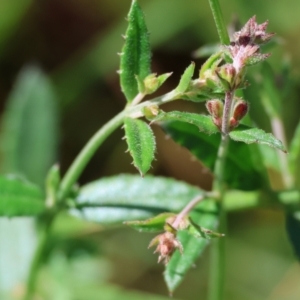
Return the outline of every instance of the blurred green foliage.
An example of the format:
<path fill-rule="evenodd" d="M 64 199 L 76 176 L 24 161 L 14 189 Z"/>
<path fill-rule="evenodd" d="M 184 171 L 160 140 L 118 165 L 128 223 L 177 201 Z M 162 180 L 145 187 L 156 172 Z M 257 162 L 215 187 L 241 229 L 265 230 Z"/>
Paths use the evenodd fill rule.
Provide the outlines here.
<path fill-rule="evenodd" d="M 24 102 L 29 95 L 22 89 L 17 95 L 15 88 L 18 81 L 21 86 L 32 80 L 38 85 L 29 99 L 36 102 L 26 113 L 15 120 L 24 129 L 36 130 L 39 141 L 19 140 L 19 148 L 26 164 L 16 169 L 38 184 L 43 186 L 43 175 L 51 164 L 59 160 L 64 171 L 87 140 L 98 128 L 124 107 L 125 100 L 120 90 L 117 73 L 119 59 L 117 55 L 123 43 L 121 36 L 127 25 L 125 19 L 131 1 L 35 0 L 2 0 L 0 4 L 0 93 L 2 117 L 2 125 L 7 117 L 3 112 L 8 99 L 15 97 Z M 85 223 L 62 215 L 55 225 L 38 288 L 46 299 L 79 299 L 103 299 L 165 299 L 167 294 L 161 274 L 164 268 L 156 264 L 156 258 L 146 249 L 151 236 L 141 235 L 129 229 L 115 228 L 108 230 L 99 225 Z M 265 300 L 298 300 L 300 272 L 294 258 L 284 230 L 284 212 L 270 210 L 259 210 L 229 215 L 229 227 L 227 267 L 226 300 Z M 140 0 L 151 36 L 151 44 L 153 51 L 153 71 L 161 73 L 173 71 L 173 75 L 165 85 L 166 90 L 175 87 L 183 71 L 190 62 L 192 52 L 203 45 L 214 43 L 218 40 L 216 31 L 207 0 Z M 255 14 L 259 22 L 269 19 L 269 30 L 277 33 L 279 44 L 271 49 L 272 55 L 270 63 L 275 73 L 274 81 L 279 91 L 287 138 L 289 143 L 300 116 L 300 81 L 299 70 L 300 58 L 299 19 L 300 4 L 299 0 L 273 1 L 247 1 L 234 0 L 221 3 L 227 24 L 233 21 L 243 23 Z M 209 189 L 211 184 L 199 163 L 192 162 L 190 154 L 181 152 L 171 141 L 167 142 L 162 134 L 158 132 L 158 160 L 151 172 L 173 177 L 194 183 L 196 177 L 202 188 Z M 121 138 L 123 133 L 119 130 L 105 142 L 82 176 L 81 183 L 107 175 L 112 175 L 124 172 L 136 172 L 130 163 L 130 156 L 124 153 L 126 147 Z M 191 300 L 200 299 L 194 295 L 205 295 L 207 290 L 208 256 L 206 252 L 194 270 L 190 272 L 175 295 L 179 299 Z M 257 89 L 264 81 L 257 67 L 253 67 L 249 80 L 251 85 L 246 94 L 246 99 L 251 102 L 251 115 L 260 127 L 271 130 Z M 168 106 L 197 112 L 205 110 L 200 104 L 175 103 Z M 0 244 L 25 252 L 32 239 L 23 241 L 24 248 L 6 241 L 7 237 L 0 236 Z M 23 289 L 21 282 L 1 298 L 6 299 L 19 299 Z M 0 170 L 5 171 L 16 171 L 15 167 L 7 167 L 8 161 L 3 150 L 0 159 Z M 0 272 L 12 272 L 1 259 Z M 274 177 L 274 187 L 280 189 L 280 183 L 276 178 L 276 170 L 271 170 Z M 9 145 L 3 137 L 0 141 L 2 149 Z M 203 61 L 196 59 L 196 67 L 200 67 Z M 47 119 L 47 114 L 53 111 L 53 118 Z M 39 95 L 39 90 L 44 84 L 45 88 Z M 42 101 L 51 98 L 49 103 Z M 20 109 L 21 103 L 14 108 Z M 296 164 L 300 165 L 299 156 Z"/>

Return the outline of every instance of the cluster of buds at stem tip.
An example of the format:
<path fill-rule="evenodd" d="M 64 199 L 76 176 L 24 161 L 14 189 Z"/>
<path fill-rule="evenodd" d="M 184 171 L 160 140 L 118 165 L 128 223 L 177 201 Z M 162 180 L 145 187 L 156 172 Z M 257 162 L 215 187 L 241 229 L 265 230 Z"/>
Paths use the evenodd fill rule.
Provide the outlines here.
<path fill-rule="evenodd" d="M 230 112 L 229 125 L 229 130 L 231 130 L 238 126 L 243 117 L 248 113 L 249 107 L 248 102 L 240 98 L 236 97 L 235 97 L 233 101 L 233 104 Z M 224 105 L 222 101 L 218 99 L 213 99 L 206 102 L 206 107 L 209 113 L 212 117 L 212 119 L 214 123 L 219 129 L 221 132 L 223 113 Z"/>

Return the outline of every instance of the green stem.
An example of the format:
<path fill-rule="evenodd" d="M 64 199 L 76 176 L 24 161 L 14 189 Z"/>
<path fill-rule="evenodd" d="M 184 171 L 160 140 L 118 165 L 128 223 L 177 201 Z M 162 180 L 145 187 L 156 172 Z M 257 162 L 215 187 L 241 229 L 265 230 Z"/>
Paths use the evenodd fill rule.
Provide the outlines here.
<path fill-rule="evenodd" d="M 38 272 L 40 268 L 43 256 L 49 237 L 51 227 L 56 216 L 58 212 L 56 211 L 51 211 L 47 217 L 42 229 L 37 248 L 31 264 L 27 281 L 27 286 L 26 293 L 24 297 L 24 300 L 32 300 L 35 289 L 37 278 Z"/>
<path fill-rule="evenodd" d="M 125 110 L 117 115 L 107 123 L 97 132 L 95 134 L 89 141 L 82 150 L 76 158 L 71 166 L 66 173 L 61 183 L 59 193 L 59 199 L 62 201 L 67 197 L 72 187 L 77 180 L 88 163 L 96 151 L 109 135 L 122 124 L 125 117 Z"/>
<path fill-rule="evenodd" d="M 218 204 L 219 208 L 219 232 L 225 234 L 227 230 L 227 220 L 226 211 L 224 208 L 224 196 L 225 192 L 224 185 L 225 165 L 229 141 L 229 120 L 230 118 L 232 101 L 235 93 L 229 90 L 225 95 L 225 102 L 222 119 L 222 136 L 220 145 L 218 151 L 217 159 L 215 164 L 214 173 L 215 178 L 213 184 L 213 191 L 219 194 Z M 212 245 L 210 268 L 210 275 L 209 300 L 223 300 L 225 272 L 225 239 L 221 238 L 214 241 Z"/>
<path fill-rule="evenodd" d="M 223 16 L 220 5 L 218 0 L 209 0 L 209 2 L 214 19 L 217 29 L 221 44 L 226 45 L 228 45 L 230 42 L 229 36 L 225 24 Z"/>

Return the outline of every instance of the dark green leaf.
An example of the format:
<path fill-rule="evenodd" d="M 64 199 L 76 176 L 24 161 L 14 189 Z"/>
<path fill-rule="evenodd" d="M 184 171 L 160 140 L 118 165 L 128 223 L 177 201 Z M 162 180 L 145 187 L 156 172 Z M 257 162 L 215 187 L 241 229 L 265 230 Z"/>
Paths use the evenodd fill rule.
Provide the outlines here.
<path fill-rule="evenodd" d="M 139 170 L 142 176 L 150 169 L 153 158 L 154 160 L 155 144 L 155 139 L 152 131 L 149 125 L 143 121 L 136 119 L 126 118 L 124 124 L 125 133 L 126 139 L 130 153 L 133 158 L 133 162 L 135 167 Z"/>
<path fill-rule="evenodd" d="M 140 221 L 128 221 L 123 223 L 141 232 L 154 232 L 163 231 L 167 219 L 176 216 L 174 213 L 162 213 L 152 218 Z"/>
<path fill-rule="evenodd" d="M 42 194 L 40 190 L 35 186 L 19 178 L 11 176 L 0 176 L 0 216 L 6 216 L 10 217 L 17 216 L 31 216 L 39 214 L 44 211 L 45 207 Z"/>
<path fill-rule="evenodd" d="M 145 176 L 144 178 L 132 175 L 121 175 L 116 177 L 105 178 L 86 185 L 81 188 L 75 201 L 78 209 L 73 209 L 72 213 L 78 217 L 97 222 L 106 224 L 149 218 L 160 213 L 167 212 L 175 212 L 181 209 L 192 199 L 203 192 L 198 188 L 176 180 L 160 177 Z"/>
<path fill-rule="evenodd" d="M 264 132 L 263 130 L 256 128 L 248 128 L 250 127 L 244 125 L 240 125 L 240 126 L 229 133 L 229 135 L 233 140 L 246 143 L 246 144 L 257 143 L 264 144 L 276 149 L 286 152 L 286 151 L 281 141 L 275 138 L 272 134 Z"/>
<path fill-rule="evenodd" d="M 191 83 L 192 77 L 194 73 L 195 65 L 193 61 L 186 69 L 181 77 L 180 81 L 178 85 L 175 90 L 176 93 L 181 94 L 185 93 L 188 89 L 189 88 Z"/>
<path fill-rule="evenodd" d="M 149 40 L 149 34 L 145 22 L 143 13 L 137 1 L 133 0 L 128 16 L 128 27 L 125 36 L 125 43 L 122 50 L 120 65 L 120 81 L 122 90 L 125 95 L 128 102 L 131 102 L 139 92 L 136 76 L 138 76 L 139 80 L 144 80 L 151 72 L 150 68 L 151 58 L 151 52 Z"/>
<path fill-rule="evenodd" d="M 191 235 L 186 231 L 178 231 L 178 238 L 183 246 L 183 252 L 182 256 L 177 250 L 173 255 L 170 261 L 167 265 L 164 273 L 164 277 L 168 287 L 169 291 L 172 293 L 177 287 L 181 282 L 189 269 L 194 265 L 196 260 L 202 253 L 205 248 L 209 243 L 209 239 L 203 238 L 197 238 Z M 217 212 L 215 203 L 210 201 L 202 201 L 197 208 L 191 215 L 194 221 L 201 226 L 214 230 L 217 228 L 218 222 Z"/>
<path fill-rule="evenodd" d="M 260 173 L 260 166 L 256 165 L 253 153 L 256 150 L 245 144 L 230 142 L 227 159 L 225 166 L 225 182 L 232 188 L 247 190 L 250 190 L 261 187 L 263 183 L 263 179 Z M 163 124 L 163 128 L 174 140 L 176 142 L 190 150 L 201 162 L 213 172 L 215 162 L 217 157 L 217 153 L 221 138 L 220 134 L 214 134 L 209 136 L 199 131 L 198 128 L 190 124 L 179 122 L 169 122 Z"/>
<path fill-rule="evenodd" d="M 20 74 L 12 92 L 9 97 L 3 118 L 2 127 L 1 142 L 2 162 L 1 171 L 7 173 L 19 173 L 26 176 L 32 182 L 39 184 L 40 186 L 44 185 L 44 181 L 48 170 L 55 161 L 57 146 L 57 136 L 58 126 L 56 102 L 56 97 L 53 91 L 53 88 L 47 77 L 37 67 L 26 67 Z"/>
<path fill-rule="evenodd" d="M 174 111 L 170 112 L 161 112 L 157 117 L 152 120 L 152 122 L 169 121 L 177 121 L 186 122 L 194 125 L 197 126 L 200 131 L 205 133 L 207 134 L 211 134 L 219 132 L 218 128 L 216 126 L 213 122 L 211 117 L 199 114 L 191 113 L 177 111 Z"/>
<path fill-rule="evenodd" d="M 300 260 L 300 212 L 295 212 L 293 213 L 287 213 L 286 216 L 286 227 L 290 241 L 294 250 L 295 255 L 297 256 L 298 260 Z"/>

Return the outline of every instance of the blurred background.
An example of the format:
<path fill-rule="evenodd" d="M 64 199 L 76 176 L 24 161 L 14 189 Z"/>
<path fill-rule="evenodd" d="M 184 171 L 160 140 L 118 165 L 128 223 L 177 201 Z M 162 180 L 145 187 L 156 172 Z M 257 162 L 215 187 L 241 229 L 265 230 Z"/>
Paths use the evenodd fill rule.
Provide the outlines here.
<path fill-rule="evenodd" d="M 121 34 L 125 33 L 127 24 L 125 20 L 131 1 L 127 0 L 64 0 L 0 0 L 0 78 L 1 144 L 0 169 L 2 173 L 20 173 L 36 184 L 43 186 L 47 168 L 58 161 L 64 173 L 80 150 L 95 131 L 124 107 L 125 99 L 121 92 L 117 73 L 122 40 Z M 166 299 L 168 293 L 162 278 L 163 266 L 155 264 L 157 257 L 147 250 L 151 235 L 137 233 L 124 227 L 105 228 L 97 224 L 87 223 L 62 215 L 56 223 L 38 286 L 42 299 L 106 299 L 151 299 Z M 226 299 L 236 300 L 296 300 L 300 299 L 300 269 L 286 236 L 283 211 L 261 209 L 246 212 L 230 213 L 229 218 L 229 233 L 226 240 L 228 248 L 227 261 Z M 205 58 L 193 58 L 193 53 L 200 47 L 217 43 L 218 37 L 208 3 L 204 0 L 139 0 L 148 26 L 153 53 L 152 70 L 158 73 L 173 72 L 172 76 L 156 94 L 163 94 L 175 87 L 184 69 L 193 59 L 199 69 Z M 269 61 L 276 75 L 274 79 L 280 92 L 287 139 L 289 141 L 299 120 L 300 66 L 300 2 L 296 0 L 276 1 L 266 0 L 238 1 L 240 0 L 221 1 L 225 21 L 229 24 L 243 24 L 255 14 L 259 23 L 269 20 L 268 32 L 276 32 L 276 43 L 269 47 L 272 55 Z M 35 223 L 29 219 L 6 220 L 2 218 L 0 222 L 0 291 L 1 299 L 20 299 L 23 292 L 27 269 L 36 241 Z M 154 126 L 158 148 L 156 158 L 151 173 L 180 179 L 208 190 L 211 188 L 212 175 L 185 150 L 166 138 L 162 131 Z M 81 184 L 103 177 L 124 173 L 138 173 L 133 167 L 120 129 L 111 136 L 99 150 L 80 179 Z M 173 299 L 205 299 L 207 288 L 209 254 L 207 250 L 175 294 Z M 251 72 L 249 94 L 251 105 L 251 114 L 258 125 L 270 132 L 270 124 L 259 103 L 253 103 L 252 98 L 259 102 L 255 79 L 259 70 L 254 66 Z M 180 109 L 188 111 L 205 112 L 204 105 L 182 102 L 167 105 L 166 109 Z"/>

